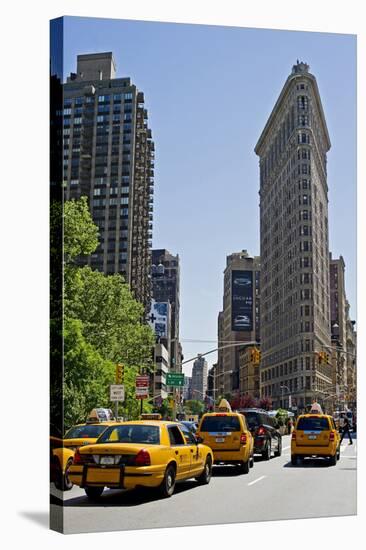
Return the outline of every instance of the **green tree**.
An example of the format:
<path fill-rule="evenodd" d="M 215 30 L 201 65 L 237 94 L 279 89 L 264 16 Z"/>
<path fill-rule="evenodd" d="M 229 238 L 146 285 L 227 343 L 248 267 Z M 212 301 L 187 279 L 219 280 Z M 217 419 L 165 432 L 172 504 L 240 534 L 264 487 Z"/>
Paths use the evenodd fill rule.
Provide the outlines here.
<path fill-rule="evenodd" d="M 64 259 L 66 264 L 73 262 L 78 257 L 88 255 L 95 251 L 98 245 L 98 227 L 94 223 L 90 214 L 87 201 L 87 197 L 83 196 L 78 200 L 73 199 L 65 202 L 64 207 L 63 238 L 63 243 Z"/>
<path fill-rule="evenodd" d="M 154 343 L 153 331 L 143 323 L 143 306 L 136 301 L 121 275 L 107 276 L 86 266 L 81 268 L 77 262 L 78 258 L 91 254 L 98 247 L 98 228 L 93 222 L 89 211 L 86 196 L 78 200 L 65 201 L 63 215 L 61 205 L 56 203 L 51 206 L 51 258 L 59 257 L 60 237 L 63 228 L 63 309 L 63 330 L 59 319 L 51 319 L 51 416 L 60 417 L 60 397 L 63 389 L 63 414 L 66 426 L 84 419 L 91 409 L 98 406 L 111 406 L 109 399 L 109 385 L 115 382 L 115 362 L 123 362 L 125 366 L 125 387 L 126 401 L 120 408 L 120 413 L 130 418 L 137 418 L 140 411 L 140 402 L 135 399 L 135 378 L 140 369 L 151 367 L 151 349 Z M 63 379 L 59 376 L 62 363 L 62 335 L 63 339 L 64 366 Z M 143 404 L 144 412 L 151 412 L 152 405 L 146 400 Z M 59 273 L 55 269 L 55 279 L 58 283 L 62 265 L 58 265 Z M 61 307 L 53 308 L 61 315 Z"/>
<path fill-rule="evenodd" d="M 152 363 L 151 350 L 154 343 L 154 336 L 150 327 L 142 323 L 143 313 L 143 306 L 134 299 L 127 285 L 119 274 L 107 276 L 86 266 L 77 270 L 77 283 L 73 277 L 74 284 L 70 291 L 70 285 L 65 293 L 65 315 L 79 319 L 83 322 L 83 333 L 87 341 L 91 343 L 105 358 L 139 369 L 143 367 L 148 368 Z"/>
<path fill-rule="evenodd" d="M 114 363 L 103 358 L 85 339 L 82 333 L 82 324 L 80 320 L 66 318 L 64 324 L 64 362 L 65 366 L 63 383 L 64 405 L 64 420 L 66 428 L 75 423 L 84 421 L 88 413 L 95 407 L 110 407 L 109 396 L 109 385 L 113 380 L 115 369 Z"/>
<path fill-rule="evenodd" d="M 198 400 L 186 400 L 184 404 L 184 409 L 186 413 L 196 415 L 200 415 L 204 412 L 205 406 L 203 402 Z"/>

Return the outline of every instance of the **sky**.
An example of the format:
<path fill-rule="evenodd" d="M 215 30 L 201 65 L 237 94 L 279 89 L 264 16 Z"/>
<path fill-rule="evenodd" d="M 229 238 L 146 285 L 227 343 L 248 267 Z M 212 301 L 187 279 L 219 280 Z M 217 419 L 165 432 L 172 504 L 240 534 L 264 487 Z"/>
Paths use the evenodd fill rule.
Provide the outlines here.
<path fill-rule="evenodd" d="M 181 296 L 180 335 L 185 360 L 214 348 L 217 335 L 217 316 L 222 307 L 224 269 L 227 255 L 245 249 L 252 255 L 259 255 L 259 179 L 258 160 L 254 148 L 291 69 L 298 59 L 310 64 L 310 72 L 316 76 L 332 146 L 328 154 L 329 240 L 333 259 L 343 255 L 346 267 L 346 293 L 351 306 L 351 318 L 356 318 L 356 39 L 353 35 L 134 21 L 92 18 L 66 17 L 64 21 L 64 78 L 76 69 L 76 58 L 78 54 L 112 51 L 117 65 L 117 77 L 129 77 L 144 94 L 155 146 L 155 174 L 153 248 L 165 248 L 174 254 L 179 254 L 181 265 Z M 210 367 L 216 359 L 216 354 L 206 356 Z M 183 371 L 188 375 L 193 367 L 190 362 Z"/>

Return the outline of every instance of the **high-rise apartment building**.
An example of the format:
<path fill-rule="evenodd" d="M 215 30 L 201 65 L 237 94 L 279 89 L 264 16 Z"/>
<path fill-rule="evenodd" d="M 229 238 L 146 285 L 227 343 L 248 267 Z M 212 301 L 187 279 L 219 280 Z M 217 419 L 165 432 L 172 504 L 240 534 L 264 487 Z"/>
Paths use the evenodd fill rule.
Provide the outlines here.
<path fill-rule="evenodd" d="M 179 341 L 179 324 L 180 302 L 180 266 L 179 255 L 173 255 L 168 250 L 162 249 L 156 249 L 152 251 L 152 296 L 156 302 L 169 302 L 171 307 L 170 333 L 169 337 L 170 347 L 170 357 L 171 361 L 170 368 L 172 371 L 181 372 L 182 355 L 181 348 Z"/>
<path fill-rule="evenodd" d="M 88 197 L 91 214 L 100 231 L 100 246 L 86 261 L 91 267 L 107 274 L 121 273 L 136 297 L 145 307 L 148 313 L 151 290 L 151 249 L 153 205 L 154 159 L 154 145 L 148 125 L 143 93 L 127 78 L 116 78 L 116 67 L 112 52 L 77 55 L 77 71 L 69 76 L 63 87 L 63 114 L 64 182 L 66 199 L 77 198 L 83 195 Z"/>
<path fill-rule="evenodd" d="M 192 395 L 192 399 L 200 400 L 204 400 L 206 395 L 207 387 L 208 364 L 204 357 L 199 356 L 193 363 L 192 376 L 191 389 Z"/>
<path fill-rule="evenodd" d="M 286 81 L 255 148 L 260 163 L 261 323 L 261 396 L 271 396 L 275 407 L 281 403 L 288 407 L 290 394 L 294 405 L 302 407 L 321 397 L 332 384 L 330 365 L 318 364 L 316 352 L 322 351 L 327 352 L 330 348 L 329 246 L 328 235 L 328 211 L 327 154 L 331 145 L 316 79 L 309 71 L 309 65 L 298 61 Z"/>
<path fill-rule="evenodd" d="M 224 283 L 223 310 L 219 315 L 218 346 L 218 365 L 216 371 L 216 384 L 219 394 L 231 396 L 239 396 L 240 389 L 239 380 L 239 347 L 240 342 L 260 342 L 260 257 L 249 257 L 248 251 L 244 250 L 240 252 L 233 253 L 227 257 L 226 267 L 224 271 Z"/>

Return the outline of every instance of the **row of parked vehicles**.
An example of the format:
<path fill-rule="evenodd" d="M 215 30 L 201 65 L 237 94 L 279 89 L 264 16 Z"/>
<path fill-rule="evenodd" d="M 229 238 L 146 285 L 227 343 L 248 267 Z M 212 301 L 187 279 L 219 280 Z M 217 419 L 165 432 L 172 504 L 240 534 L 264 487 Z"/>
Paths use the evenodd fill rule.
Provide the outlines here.
<path fill-rule="evenodd" d="M 149 415 L 139 421 L 119 422 L 111 420 L 99 422 L 93 421 L 72 428 L 66 434 L 61 446 L 51 448 L 51 478 L 59 489 L 68 490 L 75 484 L 84 489 L 89 498 L 95 500 L 101 496 L 105 488 L 132 489 L 140 486 L 157 489 L 163 497 L 172 496 L 176 482 L 194 478 L 201 484 L 209 484 L 214 464 L 234 464 L 243 474 L 247 474 L 254 465 L 254 454 L 260 454 L 264 460 L 270 460 L 272 456 L 282 456 L 282 437 L 277 420 L 265 411 L 258 409 L 245 409 L 233 412 L 227 402 L 221 404 L 216 412 L 204 414 L 199 423 L 165 421 Z M 325 415 L 304 415 L 299 417 L 291 442 L 291 460 L 294 465 L 299 456 L 312 456 L 319 452 L 323 456 L 339 457 L 339 434 L 334 425 Z"/>

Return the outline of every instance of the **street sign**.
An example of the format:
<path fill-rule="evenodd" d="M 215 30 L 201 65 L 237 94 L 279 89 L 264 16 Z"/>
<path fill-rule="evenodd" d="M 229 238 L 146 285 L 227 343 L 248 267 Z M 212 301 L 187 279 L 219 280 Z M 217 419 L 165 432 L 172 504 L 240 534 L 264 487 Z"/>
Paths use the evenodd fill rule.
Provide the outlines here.
<path fill-rule="evenodd" d="M 144 399 L 148 397 L 149 395 L 149 391 L 150 379 L 149 375 L 138 375 L 137 377 L 136 375 L 136 380 L 135 395 L 136 399 Z"/>
<path fill-rule="evenodd" d="M 125 399 L 125 389 L 124 385 L 110 385 L 110 401 L 119 401 L 123 402 Z"/>
<path fill-rule="evenodd" d="M 150 383 L 150 379 L 149 375 L 139 375 L 137 376 L 136 377 L 136 387 L 148 387 Z"/>
<path fill-rule="evenodd" d="M 185 375 L 180 373 L 167 373 L 166 376 L 166 384 L 167 386 L 176 387 L 184 387 L 184 383 Z"/>
<path fill-rule="evenodd" d="M 149 397 L 149 387 L 137 387 L 136 385 L 135 391 L 135 395 L 136 399 L 144 399 L 148 397 Z"/>

